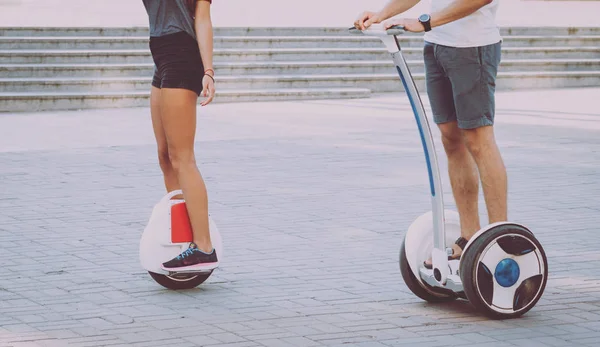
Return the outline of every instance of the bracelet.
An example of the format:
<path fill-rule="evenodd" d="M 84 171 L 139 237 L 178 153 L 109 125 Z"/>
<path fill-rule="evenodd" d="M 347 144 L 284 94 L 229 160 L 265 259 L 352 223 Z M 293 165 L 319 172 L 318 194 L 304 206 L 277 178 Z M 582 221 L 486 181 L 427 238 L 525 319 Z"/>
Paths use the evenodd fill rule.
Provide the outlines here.
<path fill-rule="evenodd" d="M 213 69 L 208 69 L 206 70 L 205 71 L 205 75 L 208 71 L 212 71 L 212 72 L 214 76 L 215 72 Z"/>
<path fill-rule="evenodd" d="M 210 77 L 213 81 L 214 84 L 215 82 L 215 81 L 214 77 L 210 75 L 205 73 L 205 77 L 206 76 Z"/>

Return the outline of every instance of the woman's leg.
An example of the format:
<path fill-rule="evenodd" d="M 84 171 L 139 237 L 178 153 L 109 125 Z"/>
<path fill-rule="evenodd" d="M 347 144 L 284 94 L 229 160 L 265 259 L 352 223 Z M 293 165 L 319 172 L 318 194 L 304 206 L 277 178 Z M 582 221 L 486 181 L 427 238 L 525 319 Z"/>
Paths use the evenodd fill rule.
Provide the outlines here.
<path fill-rule="evenodd" d="M 208 212 L 208 199 L 205 185 L 196 163 L 194 149 L 196 126 L 196 112 L 198 95 L 194 92 L 186 89 L 162 88 L 160 94 L 160 118 L 166 139 L 170 165 L 175 173 L 179 184 L 182 189 L 193 231 L 193 240 L 194 244 L 188 252 L 172 261 L 164 264 L 167 268 L 172 269 L 208 264 L 216 266 L 218 262 L 210 239 Z M 211 253 L 214 257 L 205 257 Z M 194 252 L 198 250 L 203 252 Z"/>
<path fill-rule="evenodd" d="M 167 192 L 170 192 L 176 190 L 181 189 L 178 181 L 177 174 L 174 169 L 169 158 L 169 154 L 166 135 L 162 124 L 161 115 L 161 89 L 153 86 L 152 85 L 150 98 L 152 123 L 154 134 L 156 139 L 159 164 L 164 176 L 164 182 Z M 181 196 L 174 197 L 181 199 Z"/>

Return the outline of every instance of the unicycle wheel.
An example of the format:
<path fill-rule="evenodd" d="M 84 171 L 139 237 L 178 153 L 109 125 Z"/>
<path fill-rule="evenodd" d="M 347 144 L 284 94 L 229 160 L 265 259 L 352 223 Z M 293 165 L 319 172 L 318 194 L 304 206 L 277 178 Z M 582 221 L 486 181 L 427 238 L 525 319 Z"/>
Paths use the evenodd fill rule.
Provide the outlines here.
<path fill-rule="evenodd" d="M 534 307 L 543 294 L 547 282 L 548 266 L 546 255 L 540 243 L 528 229 L 521 225 L 507 223 L 496 225 L 482 233 L 470 242 L 462 254 L 459 271 L 465 294 L 467 298 L 473 306 L 491 318 L 500 319 L 514 318 L 524 314 Z"/>
<path fill-rule="evenodd" d="M 205 282 L 210 276 L 212 272 L 203 273 L 185 274 L 183 273 L 167 275 L 155 273 L 149 271 L 150 276 L 159 284 L 168 289 L 175 290 L 180 290 L 191 289 L 196 287 Z"/>

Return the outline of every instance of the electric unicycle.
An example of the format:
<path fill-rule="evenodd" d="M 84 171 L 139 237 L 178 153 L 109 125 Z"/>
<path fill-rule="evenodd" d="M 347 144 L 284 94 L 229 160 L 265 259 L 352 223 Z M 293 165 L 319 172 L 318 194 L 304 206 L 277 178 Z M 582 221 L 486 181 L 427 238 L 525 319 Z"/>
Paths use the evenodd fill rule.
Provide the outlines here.
<path fill-rule="evenodd" d="M 191 289 L 205 282 L 215 270 L 201 272 L 173 272 L 162 270 L 161 264 L 177 256 L 186 250 L 193 238 L 189 217 L 184 200 L 171 200 L 176 196 L 182 194 L 181 189 L 166 194 L 154 207 L 148 223 L 141 237 L 139 253 L 141 265 L 147 271 L 154 280 L 165 288 L 177 290 L 182 289 Z M 223 250 L 221 237 L 217 227 L 213 220 L 209 216 L 209 224 L 211 241 L 221 262 L 223 258 Z"/>
<path fill-rule="evenodd" d="M 350 33 L 379 37 L 387 47 L 411 104 L 423 146 L 428 172 L 433 209 L 416 219 L 410 226 L 401 245 L 399 263 L 402 276 L 408 288 L 418 297 L 429 302 L 444 302 L 460 298 L 467 299 L 473 306 L 492 318 L 511 318 L 521 316 L 535 306 L 543 293 L 547 282 L 548 264 L 544 250 L 531 231 L 522 225 L 509 222 L 496 223 L 482 228 L 469 241 L 464 248 L 460 260 L 448 260 L 453 250 L 446 247 L 460 237 L 460 223 L 457 211 L 444 210 L 441 182 L 433 138 L 422 102 L 396 36 L 404 32 L 403 28 L 398 26 L 385 30 L 382 25 L 375 25 L 363 31 L 350 27 Z M 433 264 L 431 270 L 425 267 L 423 262 L 431 256 Z"/>

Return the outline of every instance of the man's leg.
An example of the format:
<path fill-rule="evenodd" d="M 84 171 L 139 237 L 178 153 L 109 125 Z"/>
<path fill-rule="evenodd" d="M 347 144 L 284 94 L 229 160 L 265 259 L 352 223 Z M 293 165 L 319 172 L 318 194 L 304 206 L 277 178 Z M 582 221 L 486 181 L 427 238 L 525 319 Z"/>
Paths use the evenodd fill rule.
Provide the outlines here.
<path fill-rule="evenodd" d="M 459 129 L 456 121 L 438 125 L 442 135 L 442 141 L 448 160 L 448 171 L 454 198 L 460 218 L 461 230 L 461 236 L 468 241 L 480 228 L 480 224 L 478 208 L 479 178 L 477 167 L 470 152 L 467 148 L 460 129 Z M 456 255 L 461 253 L 460 247 L 453 246 Z"/>
<path fill-rule="evenodd" d="M 501 42 L 494 44 L 480 47 L 460 48 L 445 48 L 446 56 L 444 62 L 452 83 L 457 114 L 458 126 L 462 131 L 465 143 L 477 166 L 481 180 L 490 223 L 507 220 L 507 173 L 501 155 L 496 143 L 493 129 L 495 113 L 495 91 L 497 71 L 501 58 Z"/>
<path fill-rule="evenodd" d="M 495 140 L 493 126 L 484 126 L 475 129 L 463 130 L 467 146 L 475 161 L 481 177 L 482 186 L 490 224 L 507 220 L 507 175 L 505 166 L 499 150 Z"/>
<path fill-rule="evenodd" d="M 461 131 L 458 126 L 452 83 L 440 63 L 438 53 L 443 50 L 439 46 L 432 44 L 426 44 L 424 48 L 424 56 L 426 72 L 426 79 L 428 95 L 433 113 L 433 117 L 441 132 L 443 145 L 448 158 L 448 169 L 453 193 L 460 217 L 461 227 L 461 236 L 468 240 L 479 228 L 478 204 L 477 204 L 479 181 L 476 167 L 472 157 L 466 147 Z M 455 257 L 461 254 L 461 249 L 456 245 L 452 245 Z M 431 257 L 425 263 L 427 267 L 431 267 Z"/>

